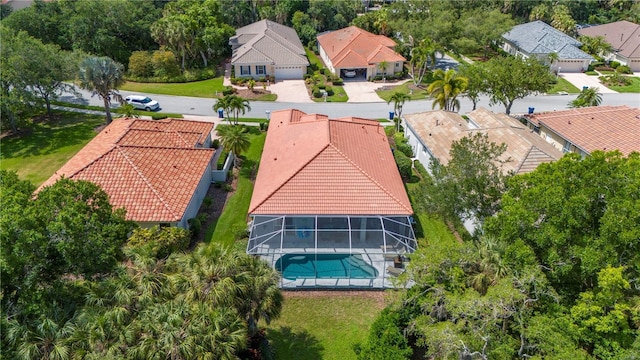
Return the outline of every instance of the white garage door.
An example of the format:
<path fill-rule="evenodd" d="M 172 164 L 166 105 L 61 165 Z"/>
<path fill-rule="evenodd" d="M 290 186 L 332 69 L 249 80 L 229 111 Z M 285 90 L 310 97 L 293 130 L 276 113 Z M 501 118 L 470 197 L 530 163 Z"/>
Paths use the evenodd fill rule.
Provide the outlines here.
<path fill-rule="evenodd" d="M 632 71 L 637 72 L 639 72 L 640 70 L 640 60 L 631 60 L 629 64 L 630 67 Z"/>
<path fill-rule="evenodd" d="M 275 75 L 276 81 L 279 80 L 298 79 L 302 79 L 303 77 L 302 67 L 298 66 L 275 66 Z"/>
<path fill-rule="evenodd" d="M 583 68 L 583 65 L 584 61 L 582 60 L 562 60 L 558 62 L 557 67 L 561 67 L 560 73 L 566 72 L 581 72 Z"/>

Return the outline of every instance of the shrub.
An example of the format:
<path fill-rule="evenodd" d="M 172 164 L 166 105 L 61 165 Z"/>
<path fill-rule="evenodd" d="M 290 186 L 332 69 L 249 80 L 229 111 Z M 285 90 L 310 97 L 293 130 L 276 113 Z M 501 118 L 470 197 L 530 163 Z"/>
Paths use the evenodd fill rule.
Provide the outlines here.
<path fill-rule="evenodd" d="M 220 145 L 220 141 L 219 139 L 215 139 L 212 141 L 211 148 L 216 149 L 218 149 Z"/>
<path fill-rule="evenodd" d="M 224 183 L 223 186 L 223 190 L 227 192 L 230 192 L 234 190 L 231 184 L 227 183 Z"/>
<path fill-rule="evenodd" d="M 616 68 L 616 72 L 620 73 L 621 74 L 633 74 L 629 66 L 623 65 L 621 65 Z"/>
<path fill-rule="evenodd" d="M 337 78 L 332 81 L 333 85 L 338 86 L 340 86 L 344 84 L 344 83 L 343 79 L 339 78 Z"/>
<path fill-rule="evenodd" d="M 261 131 L 267 131 L 268 129 L 268 122 L 264 121 L 266 122 L 260 122 L 259 127 Z"/>
<path fill-rule="evenodd" d="M 317 83 L 322 81 L 322 76 L 318 74 L 314 74 L 313 77 L 314 84 L 315 83 Z"/>
<path fill-rule="evenodd" d="M 155 258 L 165 258 L 174 252 L 186 250 L 189 244 L 189 231 L 185 229 L 176 227 L 163 227 L 155 226 L 151 228 L 138 228 L 134 230 L 128 241 L 128 246 L 133 247 L 144 248 L 149 251 Z M 190 227 L 192 220 L 198 219 L 189 219 Z"/>
<path fill-rule="evenodd" d="M 371 326 L 369 332 L 367 341 L 362 345 L 358 344 L 354 348 L 358 360 L 371 359 L 411 359 L 413 351 L 409 344 L 407 337 L 405 337 L 404 332 L 403 320 L 401 314 L 386 307 L 376 319 Z"/>
<path fill-rule="evenodd" d="M 620 62 L 616 61 L 611 61 L 609 65 L 611 68 L 616 69 L 619 65 L 620 67 Z"/>
<path fill-rule="evenodd" d="M 249 232 L 247 226 L 244 224 L 236 224 L 232 226 L 231 231 L 234 236 L 234 240 L 238 240 L 249 237 Z"/>
<path fill-rule="evenodd" d="M 326 89 L 326 84 L 318 84 L 316 87 L 323 90 Z"/>
<path fill-rule="evenodd" d="M 168 116 L 164 115 L 152 115 L 152 119 L 155 120 L 160 120 L 168 118 Z"/>
<path fill-rule="evenodd" d="M 326 86 L 325 91 L 327 92 L 327 96 L 332 96 L 334 95 L 334 91 L 332 87 L 328 86 Z"/>
<path fill-rule="evenodd" d="M 411 146 L 405 142 L 396 142 L 396 144 L 397 150 L 401 151 L 403 154 L 410 158 L 413 157 L 413 150 Z"/>
<path fill-rule="evenodd" d="M 327 68 L 324 68 L 323 71 L 324 75 L 327 76 L 331 76 L 332 74 L 331 70 Z"/>
<path fill-rule="evenodd" d="M 152 56 L 152 60 L 154 71 L 154 75 L 158 77 L 170 77 L 179 76 L 181 73 L 179 65 L 173 52 L 163 49 L 154 51 Z"/>
<path fill-rule="evenodd" d="M 129 72 L 132 76 L 141 77 L 149 77 L 153 76 L 154 72 L 154 65 L 153 65 L 151 53 L 147 51 L 134 51 L 129 59 Z"/>
<path fill-rule="evenodd" d="M 207 196 L 203 199 L 203 204 L 205 208 L 210 208 L 213 202 L 213 199 Z"/>
<path fill-rule="evenodd" d="M 412 172 L 411 168 L 412 166 L 412 162 L 410 158 L 406 156 L 402 151 L 396 150 L 394 153 L 394 157 L 396 161 L 398 168 L 400 174 L 402 178 L 406 179 L 410 179 Z"/>
<path fill-rule="evenodd" d="M 315 87 L 314 87 L 312 91 L 312 94 L 314 98 L 320 98 L 324 95 L 323 94 L 319 88 Z"/>
<path fill-rule="evenodd" d="M 235 89 L 231 86 L 226 86 L 222 92 L 224 96 L 231 95 L 233 95 L 235 93 Z"/>
<path fill-rule="evenodd" d="M 380 75 L 375 75 L 377 76 L 373 77 L 373 81 L 378 81 L 382 80 L 382 76 Z"/>
<path fill-rule="evenodd" d="M 430 178 L 430 176 L 428 172 L 421 162 L 417 160 L 415 160 L 413 165 L 416 170 L 423 178 L 423 179 L 428 178 Z"/>
<path fill-rule="evenodd" d="M 265 82 L 267 81 L 266 77 L 262 76 L 264 77 L 259 77 L 258 80 L 260 82 Z"/>
<path fill-rule="evenodd" d="M 202 227 L 202 223 L 198 217 L 194 218 L 192 218 L 188 220 L 189 228 L 191 232 L 191 236 L 194 238 L 198 236 L 200 233 Z"/>

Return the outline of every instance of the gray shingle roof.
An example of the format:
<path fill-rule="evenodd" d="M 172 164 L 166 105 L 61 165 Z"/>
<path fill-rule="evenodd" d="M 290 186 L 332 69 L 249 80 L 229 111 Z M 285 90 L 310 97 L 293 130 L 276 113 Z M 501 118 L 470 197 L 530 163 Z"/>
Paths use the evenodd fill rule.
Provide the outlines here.
<path fill-rule="evenodd" d="M 270 63 L 280 65 L 309 65 L 304 48 L 295 30 L 289 27 L 267 20 L 262 20 L 236 30 L 236 35 L 231 38 L 229 42 L 233 47 L 232 63 L 239 64 Z"/>
<path fill-rule="evenodd" d="M 503 34 L 503 38 L 518 47 L 522 51 L 532 55 L 545 55 L 554 52 L 558 53 L 560 59 L 587 59 L 594 60 L 592 56 L 579 49 L 582 44 L 577 40 L 563 33 L 543 22 L 539 20 L 532 22 L 515 26 L 508 32 Z"/>

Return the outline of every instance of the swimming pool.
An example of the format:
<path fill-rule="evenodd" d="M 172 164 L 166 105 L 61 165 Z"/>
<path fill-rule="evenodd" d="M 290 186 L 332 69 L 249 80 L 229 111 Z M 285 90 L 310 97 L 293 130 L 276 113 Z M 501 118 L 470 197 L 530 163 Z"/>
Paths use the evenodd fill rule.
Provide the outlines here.
<path fill-rule="evenodd" d="M 305 278 L 376 278 L 378 275 L 378 271 L 364 260 L 361 254 L 284 254 L 276 263 L 275 268 L 281 272 L 283 277 L 290 280 Z"/>

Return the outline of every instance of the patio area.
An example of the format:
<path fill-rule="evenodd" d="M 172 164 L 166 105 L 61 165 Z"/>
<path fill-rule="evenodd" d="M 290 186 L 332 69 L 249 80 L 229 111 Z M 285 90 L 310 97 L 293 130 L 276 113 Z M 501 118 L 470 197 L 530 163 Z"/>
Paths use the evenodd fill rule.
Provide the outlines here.
<path fill-rule="evenodd" d="M 262 257 L 282 273 L 281 288 L 325 287 L 388 288 L 394 287 L 392 280 L 402 272 L 410 255 L 417 247 L 410 217 L 360 216 L 257 216 L 253 219 L 247 253 Z"/>

